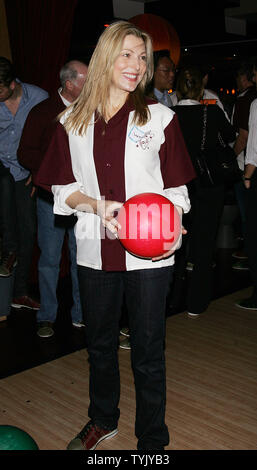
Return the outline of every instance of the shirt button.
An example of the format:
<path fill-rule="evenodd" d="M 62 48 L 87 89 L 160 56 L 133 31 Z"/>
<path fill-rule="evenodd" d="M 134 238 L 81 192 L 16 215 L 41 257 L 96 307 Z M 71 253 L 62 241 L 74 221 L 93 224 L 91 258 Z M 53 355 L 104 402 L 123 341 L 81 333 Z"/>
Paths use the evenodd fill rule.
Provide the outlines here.
<path fill-rule="evenodd" d="M 108 163 L 107 162 L 106 167 L 110 168 L 112 166 L 110 165 L 112 164 Z"/>

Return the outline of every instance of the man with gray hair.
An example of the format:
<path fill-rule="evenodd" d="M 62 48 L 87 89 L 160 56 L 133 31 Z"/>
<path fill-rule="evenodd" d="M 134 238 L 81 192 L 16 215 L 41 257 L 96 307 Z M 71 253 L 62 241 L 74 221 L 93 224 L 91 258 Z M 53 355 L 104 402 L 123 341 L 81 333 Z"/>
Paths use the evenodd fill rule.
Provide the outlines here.
<path fill-rule="evenodd" d="M 60 81 L 62 89 L 60 91 L 61 95 L 65 97 L 70 103 L 76 100 L 80 93 L 84 84 L 85 79 L 87 71 L 87 65 L 81 62 L 76 60 L 72 60 L 67 63 L 61 68 L 60 73 Z"/>
<path fill-rule="evenodd" d="M 73 305 L 71 309 L 72 324 L 76 327 L 83 326 L 77 275 L 76 254 L 76 243 L 74 233 L 75 216 L 67 217 L 53 215 L 53 200 L 52 193 L 38 187 L 37 197 L 38 243 L 41 252 L 38 265 L 41 305 L 37 315 L 38 327 L 37 334 L 42 338 L 47 338 L 54 334 L 53 326 L 57 316 L 58 302 L 56 293 L 59 274 L 63 243 L 66 233 L 68 236 L 71 270 Z M 25 124 L 18 151 L 19 162 L 31 171 L 33 178 L 39 168 L 49 144 L 57 122 L 57 116 L 69 105 L 77 99 L 83 87 L 87 72 L 87 65 L 77 60 L 72 60 L 63 66 L 60 72 L 60 79 L 61 87 L 46 100 L 33 108 L 29 114 Z"/>

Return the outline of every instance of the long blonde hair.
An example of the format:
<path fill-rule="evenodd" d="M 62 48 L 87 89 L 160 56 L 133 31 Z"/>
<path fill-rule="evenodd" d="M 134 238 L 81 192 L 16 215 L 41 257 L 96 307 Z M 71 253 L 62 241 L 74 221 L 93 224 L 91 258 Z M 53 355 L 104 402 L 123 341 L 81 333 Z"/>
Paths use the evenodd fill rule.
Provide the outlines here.
<path fill-rule="evenodd" d="M 143 78 L 135 90 L 130 95 L 135 107 L 135 112 L 134 121 L 139 125 L 145 124 L 149 118 L 149 112 L 144 93 L 146 84 L 151 81 L 153 74 L 153 61 L 152 42 L 150 36 L 129 22 L 123 21 L 117 21 L 106 28 L 100 37 L 97 44 L 89 64 L 86 80 L 82 90 L 78 98 L 70 107 L 71 111 L 64 123 L 67 132 L 72 130 L 80 135 L 84 135 L 96 109 L 104 119 L 107 115 L 107 109 L 109 93 L 113 70 L 113 65 L 121 50 L 125 37 L 130 34 L 143 39 L 146 49 L 146 72 Z M 60 116 L 64 115 L 67 111 L 67 108 Z"/>

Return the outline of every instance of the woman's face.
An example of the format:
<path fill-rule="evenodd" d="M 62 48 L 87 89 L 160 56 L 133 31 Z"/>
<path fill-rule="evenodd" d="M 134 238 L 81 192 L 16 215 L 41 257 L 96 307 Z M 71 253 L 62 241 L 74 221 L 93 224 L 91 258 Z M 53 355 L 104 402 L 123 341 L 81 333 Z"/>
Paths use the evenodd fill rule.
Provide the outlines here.
<path fill-rule="evenodd" d="M 144 41 L 141 39 L 131 34 L 126 36 L 123 42 L 122 49 L 114 63 L 111 88 L 111 91 L 119 91 L 127 94 L 130 92 L 134 91 L 142 79 L 146 71 L 146 49 Z"/>

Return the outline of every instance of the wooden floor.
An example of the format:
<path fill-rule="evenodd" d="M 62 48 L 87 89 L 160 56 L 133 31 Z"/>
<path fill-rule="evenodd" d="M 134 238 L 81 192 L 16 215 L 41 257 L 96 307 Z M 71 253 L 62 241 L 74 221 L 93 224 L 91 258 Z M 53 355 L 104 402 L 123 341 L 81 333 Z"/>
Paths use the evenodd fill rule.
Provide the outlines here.
<path fill-rule="evenodd" d="M 167 339 L 166 348 L 167 370 L 167 414 L 166 421 L 170 431 L 171 442 L 167 450 L 257 450 L 257 403 L 256 399 L 257 383 L 257 349 L 256 345 L 257 327 L 257 312 L 240 309 L 234 306 L 234 301 L 248 295 L 252 289 L 247 288 L 243 290 L 213 301 L 205 314 L 196 319 L 188 318 L 185 312 L 167 318 Z M 88 367 L 86 350 L 82 349 L 33 368 L 0 380 L 0 423 L 18 426 L 28 432 L 35 440 L 41 450 L 64 450 L 67 444 L 87 421 L 88 395 Z M 130 351 L 119 350 L 121 375 L 121 389 L 119 433 L 115 437 L 100 444 L 97 449 L 102 450 L 136 450 L 136 440 L 134 435 L 135 398 L 133 380 L 130 365 Z"/>

